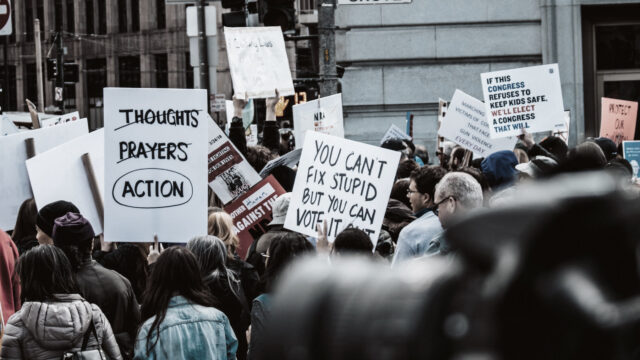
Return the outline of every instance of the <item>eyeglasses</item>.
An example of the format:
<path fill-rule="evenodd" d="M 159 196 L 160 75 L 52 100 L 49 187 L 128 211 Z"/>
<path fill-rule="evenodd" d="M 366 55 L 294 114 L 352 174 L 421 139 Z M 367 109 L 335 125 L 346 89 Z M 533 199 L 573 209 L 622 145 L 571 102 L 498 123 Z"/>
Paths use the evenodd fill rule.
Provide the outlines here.
<path fill-rule="evenodd" d="M 451 196 L 447 196 L 449 197 L 446 197 L 440 201 L 434 204 L 434 205 L 432 208 L 433 213 L 437 216 L 439 215 L 439 206 L 451 198 L 455 201 L 456 201 L 455 197 Z"/>
<path fill-rule="evenodd" d="M 411 190 L 409 187 L 407 190 L 407 194 L 417 193 L 421 193 L 420 192 L 416 190 Z"/>

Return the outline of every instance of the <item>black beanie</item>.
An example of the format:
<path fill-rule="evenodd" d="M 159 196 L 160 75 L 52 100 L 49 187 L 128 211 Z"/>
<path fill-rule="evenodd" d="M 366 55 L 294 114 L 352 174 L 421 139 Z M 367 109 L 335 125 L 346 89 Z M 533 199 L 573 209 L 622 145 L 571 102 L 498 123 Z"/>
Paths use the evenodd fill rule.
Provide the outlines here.
<path fill-rule="evenodd" d="M 38 212 L 36 221 L 36 225 L 45 233 L 51 238 L 53 235 L 54 220 L 70 212 L 79 213 L 79 209 L 72 203 L 67 201 L 60 200 L 49 204 L 45 206 Z"/>
<path fill-rule="evenodd" d="M 58 218 L 54 221 L 53 237 L 53 241 L 56 246 L 72 245 L 76 245 L 93 239 L 95 236 L 94 230 L 88 220 L 78 213 L 69 212 L 65 215 Z"/>

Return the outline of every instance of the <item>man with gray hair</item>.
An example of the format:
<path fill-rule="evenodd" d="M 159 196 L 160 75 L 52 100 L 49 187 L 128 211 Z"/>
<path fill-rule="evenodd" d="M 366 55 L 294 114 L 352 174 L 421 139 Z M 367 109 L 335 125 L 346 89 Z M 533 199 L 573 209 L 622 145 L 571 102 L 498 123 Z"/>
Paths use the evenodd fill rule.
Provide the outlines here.
<path fill-rule="evenodd" d="M 435 190 L 433 211 L 438 217 L 442 226 L 445 230 L 450 226 L 454 218 L 473 209 L 481 207 L 483 203 L 483 194 L 480 184 L 471 175 L 461 172 L 452 172 L 445 175 L 436 186 Z M 448 253 L 452 250 L 447 243 L 443 232 L 431 240 L 426 256 L 439 255 L 443 255 Z"/>

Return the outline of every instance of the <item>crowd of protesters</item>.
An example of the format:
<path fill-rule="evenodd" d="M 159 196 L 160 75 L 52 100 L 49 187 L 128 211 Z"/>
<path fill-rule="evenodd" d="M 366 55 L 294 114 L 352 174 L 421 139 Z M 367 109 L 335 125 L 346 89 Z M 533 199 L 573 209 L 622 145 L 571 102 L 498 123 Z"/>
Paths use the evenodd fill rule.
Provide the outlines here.
<path fill-rule="evenodd" d="M 447 242 L 446 231 L 456 220 L 480 208 L 494 207 L 515 200 L 521 184 L 562 173 L 586 171 L 606 171 L 630 186 L 635 186 L 631 164 L 622 158 L 620 147 L 607 138 L 590 139 L 570 149 L 561 138 L 549 136 L 537 143 L 525 132 L 514 150 L 496 152 L 483 159 L 473 159 L 469 151 L 446 141 L 441 142 L 433 159 L 424 147 L 399 139 L 386 140 L 381 146 L 402 154 L 379 238 L 374 240 L 357 228 L 346 228 L 329 244 L 322 224 L 318 224 L 318 236 L 314 240 L 283 228 L 291 197 L 290 193 L 280 196 L 274 204 L 268 231 L 254 240 L 245 258 L 238 257 L 239 241 L 230 215 L 224 212 L 213 195 L 208 217 L 208 233 L 191 239 L 183 239 L 187 246 L 163 244 L 156 239 L 151 247 L 134 239 L 129 243 L 114 244 L 94 233 L 92 226 L 72 203 L 59 201 L 44 206 L 38 211 L 32 198 L 21 205 L 12 237 L 0 230 L 0 270 L 3 336 L 0 359 L 52 359 L 87 352 L 97 352 L 111 359 L 235 359 L 255 359 L 263 341 L 271 312 L 272 295 L 278 280 L 294 259 L 315 254 L 329 258 L 357 254 L 392 267 L 416 259 L 456 256 L 456 249 Z M 247 146 L 240 110 L 230 125 L 229 137 L 258 172 L 267 162 L 291 150 L 290 132 L 281 132 L 270 110 L 275 103 L 267 101 L 266 121 L 262 131 L 262 146 Z M 272 172 L 284 189 L 291 192 L 296 171 L 283 165 Z M 235 101 L 236 110 L 244 107 L 243 101 Z"/>

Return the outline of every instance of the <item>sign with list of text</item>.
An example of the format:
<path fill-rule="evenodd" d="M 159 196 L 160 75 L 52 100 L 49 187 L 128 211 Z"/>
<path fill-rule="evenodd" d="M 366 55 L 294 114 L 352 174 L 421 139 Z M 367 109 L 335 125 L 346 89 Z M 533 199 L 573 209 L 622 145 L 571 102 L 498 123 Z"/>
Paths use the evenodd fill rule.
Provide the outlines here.
<path fill-rule="evenodd" d="M 208 126 L 206 90 L 111 88 L 104 88 L 105 114 L 105 200 L 105 240 L 113 242 L 152 242 L 155 233 L 161 242 L 186 243 L 192 236 L 207 234 L 207 142 Z"/>
<path fill-rule="evenodd" d="M 374 245 L 376 244 L 393 184 L 401 153 L 362 143 L 315 132 L 308 131 L 306 137 L 295 181 L 290 204 L 285 222 L 285 228 L 310 236 L 317 236 L 317 225 L 327 222 L 327 238 L 331 243 L 343 229 L 350 227 L 360 228 L 369 235 Z"/>
<path fill-rule="evenodd" d="M 521 135 L 523 129 L 530 133 L 556 130 L 564 126 L 564 108 L 558 67 L 557 63 L 523 68 L 485 73 L 481 74 L 483 93 L 487 120 L 490 126 L 491 137 L 495 138 Z"/>

